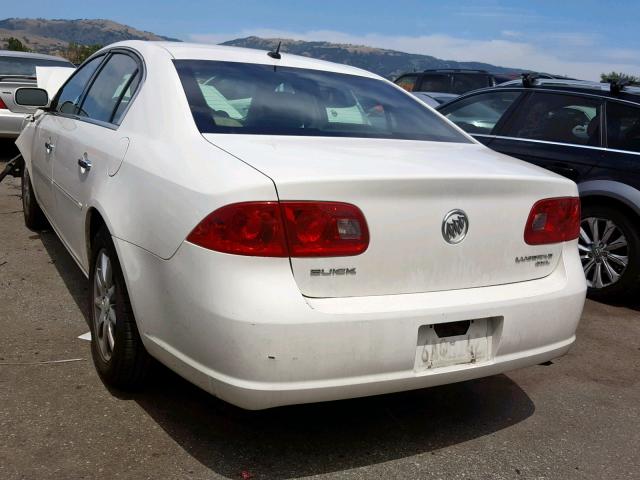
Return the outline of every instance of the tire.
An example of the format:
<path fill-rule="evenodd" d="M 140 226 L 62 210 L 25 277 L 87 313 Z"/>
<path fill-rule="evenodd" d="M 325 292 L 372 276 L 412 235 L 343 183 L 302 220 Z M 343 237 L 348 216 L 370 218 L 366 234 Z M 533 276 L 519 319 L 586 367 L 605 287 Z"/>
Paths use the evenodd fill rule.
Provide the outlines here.
<path fill-rule="evenodd" d="M 49 226 L 46 218 L 36 199 L 29 173 L 26 167 L 22 171 L 22 177 L 21 186 L 24 220 L 26 227 L 33 231 L 40 231 L 45 230 Z"/>
<path fill-rule="evenodd" d="M 580 255 L 588 285 L 588 296 L 595 300 L 609 302 L 624 300 L 640 291 L 640 237 L 638 226 L 624 211 L 604 205 L 588 205 L 583 207 L 580 238 L 579 243 Z M 597 280 L 599 268 L 601 281 Z M 593 234 L 595 228 L 598 234 Z"/>
<path fill-rule="evenodd" d="M 101 228 L 93 240 L 89 295 L 90 326 L 92 339 L 91 348 L 95 368 L 105 384 L 120 390 L 131 391 L 136 390 L 143 386 L 152 361 L 144 347 L 138 331 L 122 272 L 111 236 L 105 228 Z"/>

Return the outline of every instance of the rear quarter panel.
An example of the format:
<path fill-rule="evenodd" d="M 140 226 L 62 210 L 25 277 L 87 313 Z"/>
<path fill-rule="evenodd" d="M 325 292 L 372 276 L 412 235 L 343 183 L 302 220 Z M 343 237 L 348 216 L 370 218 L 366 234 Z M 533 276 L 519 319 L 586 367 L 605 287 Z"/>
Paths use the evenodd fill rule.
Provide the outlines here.
<path fill-rule="evenodd" d="M 130 138 L 130 144 L 121 167 L 113 177 L 106 176 L 97 185 L 88 206 L 96 208 L 105 219 L 113 235 L 143 248 L 162 258 L 170 258 L 188 234 L 204 217 L 222 205 L 245 200 L 277 200 L 276 193 L 272 182 L 262 174 L 204 140 L 196 128 L 178 77 L 169 55 L 158 49 L 151 49 L 145 55 L 146 79 L 119 129 L 120 136 Z"/>

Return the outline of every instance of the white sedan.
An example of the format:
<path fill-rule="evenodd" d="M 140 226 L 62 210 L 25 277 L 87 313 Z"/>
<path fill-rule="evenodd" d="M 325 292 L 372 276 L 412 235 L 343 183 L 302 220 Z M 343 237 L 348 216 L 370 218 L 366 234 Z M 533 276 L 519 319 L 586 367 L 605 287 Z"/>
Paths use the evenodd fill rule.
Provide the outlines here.
<path fill-rule="evenodd" d="M 152 357 L 219 398 L 248 409 L 396 392 L 472 379 L 546 361 L 564 354 L 574 341 L 587 289 L 577 249 L 580 209 L 576 185 L 560 176 L 489 150 L 409 94 L 377 75 L 355 68 L 282 53 L 179 43 L 129 41 L 108 46 L 86 61 L 50 101 L 44 91 L 29 87 L 15 92 L 18 103 L 42 107 L 17 141 L 24 158 L 23 197 L 26 225 L 36 230 L 50 224 L 90 282 L 92 351 L 96 369 L 105 383 L 122 389 L 140 386 Z"/>

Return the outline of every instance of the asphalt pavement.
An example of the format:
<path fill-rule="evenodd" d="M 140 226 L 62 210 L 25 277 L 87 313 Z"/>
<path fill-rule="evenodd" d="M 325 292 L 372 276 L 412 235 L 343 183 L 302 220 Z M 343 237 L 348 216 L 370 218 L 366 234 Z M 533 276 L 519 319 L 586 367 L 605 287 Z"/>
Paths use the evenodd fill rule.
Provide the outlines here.
<path fill-rule="evenodd" d="M 23 227 L 19 182 L 11 177 L 0 185 L 0 479 L 132 479 L 297 478 L 302 477 L 362 479 L 640 479 L 640 308 L 631 305 L 613 306 L 588 301 L 578 332 L 578 340 L 568 355 L 550 363 L 479 380 L 413 392 L 329 403 L 279 408 L 260 412 L 245 412 L 213 397 L 159 366 L 146 390 L 135 394 L 124 394 L 107 389 L 93 370 L 88 342 L 77 338 L 87 331 L 87 281 L 52 232 L 34 233 Z"/>

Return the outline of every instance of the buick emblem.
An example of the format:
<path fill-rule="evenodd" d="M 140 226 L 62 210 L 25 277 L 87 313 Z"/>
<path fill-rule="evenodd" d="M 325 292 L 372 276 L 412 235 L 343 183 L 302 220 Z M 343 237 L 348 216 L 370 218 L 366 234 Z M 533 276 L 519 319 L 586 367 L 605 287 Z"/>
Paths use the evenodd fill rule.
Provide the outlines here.
<path fill-rule="evenodd" d="M 447 213 L 443 220 L 442 227 L 442 235 L 445 241 L 450 244 L 457 244 L 463 241 L 468 232 L 469 224 L 468 218 L 464 211 L 456 209 Z"/>

